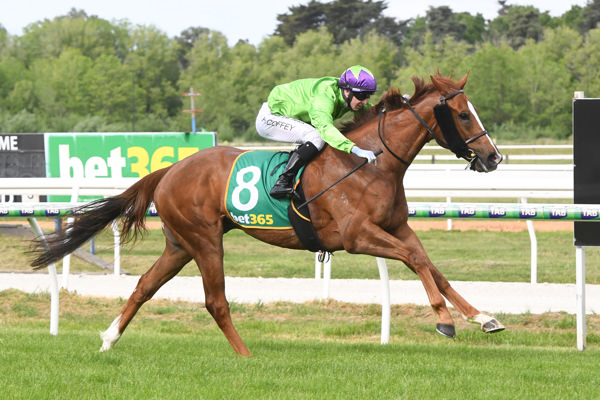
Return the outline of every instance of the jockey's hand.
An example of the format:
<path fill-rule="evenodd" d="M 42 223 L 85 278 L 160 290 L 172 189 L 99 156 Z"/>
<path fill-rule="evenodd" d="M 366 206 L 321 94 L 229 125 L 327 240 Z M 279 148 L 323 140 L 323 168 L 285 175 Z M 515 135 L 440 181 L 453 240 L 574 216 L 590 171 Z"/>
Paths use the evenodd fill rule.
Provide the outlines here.
<path fill-rule="evenodd" d="M 374 163 L 376 166 L 376 156 L 373 152 L 368 150 L 364 150 L 355 145 L 352 149 L 351 152 L 356 155 L 363 158 L 368 159 L 366 160 L 370 163 Z"/>

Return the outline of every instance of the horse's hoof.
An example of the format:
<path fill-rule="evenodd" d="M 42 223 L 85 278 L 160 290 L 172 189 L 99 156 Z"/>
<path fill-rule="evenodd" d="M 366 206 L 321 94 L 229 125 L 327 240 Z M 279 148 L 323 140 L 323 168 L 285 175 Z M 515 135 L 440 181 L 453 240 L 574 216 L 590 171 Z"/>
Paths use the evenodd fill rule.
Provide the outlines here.
<path fill-rule="evenodd" d="M 450 324 L 446 324 L 438 323 L 436 326 L 436 331 L 442 335 L 450 338 L 454 338 L 456 335 L 455 329 L 454 325 Z"/>
<path fill-rule="evenodd" d="M 502 331 L 506 328 L 505 327 L 495 319 L 493 319 L 483 324 L 481 328 L 484 333 L 493 333 Z"/>

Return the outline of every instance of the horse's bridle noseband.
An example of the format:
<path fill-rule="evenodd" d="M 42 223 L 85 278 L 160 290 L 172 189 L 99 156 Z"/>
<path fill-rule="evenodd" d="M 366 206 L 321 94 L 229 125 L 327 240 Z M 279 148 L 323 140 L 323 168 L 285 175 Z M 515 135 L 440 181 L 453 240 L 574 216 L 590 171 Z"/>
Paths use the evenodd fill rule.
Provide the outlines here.
<path fill-rule="evenodd" d="M 467 145 L 488 134 L 489 133 L 485 130 L 466 140 L 462 139 L 454 123 L 450 108 L 445 102 L 460 94 L 464 94 L 464 90 L 457 90 L 445 96 L 440 95 L 440 103 L 434 107 L 434 115 L 444 138 L 439 137 L 420 116 L 413 108 L 408 98 L 403 98 L 403 100 L 416 118 L 439 143 L 443 147 L 450 149 L 458 158 L 463 158 L 469 162 L 471 169 L 474 169 L 474 164 L 478 158 L 468 147 Z M 397 160 L 408 166 L 411 163 L 404 160 L 397 155 L 388 147 L 383 138 L 381 132 L 382 118 L 386 111 L 384 107 L 380 113 L 378 132 L 380 139 L 387 151 L 391 153 Z"/>
<path fill-rule="evenodd" d="M 451 93 L 445 96 L 440 95 L 440 102 L 442 105 L 446 105 L 446 101 L 453 98 L 454 97 L 459 94 L 464 94 L 464 90 L 458 90 L 456 91 Z M 481 137 L 488 134 L 487 130 L 483 130 L 483 131 L 464 141 L 465 144 L 469 144 L 475 141 Z M 407 102 L 408 104 L 408 100 L 406 100 Z"/>

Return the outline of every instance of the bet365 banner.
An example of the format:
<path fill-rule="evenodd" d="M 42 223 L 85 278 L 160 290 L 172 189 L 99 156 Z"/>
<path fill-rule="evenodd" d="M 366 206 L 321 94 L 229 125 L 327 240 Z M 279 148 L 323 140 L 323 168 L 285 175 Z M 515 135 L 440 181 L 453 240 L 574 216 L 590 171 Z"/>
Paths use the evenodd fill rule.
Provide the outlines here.
<path fill-rule="evenodd" d="M 46 177 L 76 178 L 123 177 L 143 177 L 150 173 L 173 164 L 202 149 L 216 146 L 216 137 L 214 132 L 186 133 L 173 132 L 169 133 L 45 133 Z M 52 196 L 52 201 L 69 201 L 58 196 Z"/>

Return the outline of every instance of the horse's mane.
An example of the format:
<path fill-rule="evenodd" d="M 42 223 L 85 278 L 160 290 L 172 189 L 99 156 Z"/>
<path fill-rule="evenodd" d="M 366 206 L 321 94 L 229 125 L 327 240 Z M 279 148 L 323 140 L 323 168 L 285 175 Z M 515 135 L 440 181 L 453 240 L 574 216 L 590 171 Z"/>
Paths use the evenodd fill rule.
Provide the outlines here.
<path fill-rule="evenodd" d="M 404 108 L 408 108 L 401 92 L 400 89 L 395 89 L 390 87 L 378 103 L 361 114 L 357 114 L 353 120 L 342 124 L 340 130 L 344 134 L 356 129 L 377 117 L 382 110 L 391 111 Z M 420 101 L 427 95 L 437 90 L 431 83 L 425 84 L 424 79 L 417 77 L 412 78 L 415 88 L 414 94 L 409 98 L 412 105 L 416 104 Z M 448 86 L 453 87 L 457 85 L 450 79 L 443 76 L 438 72 L 436 78 Z"/>

